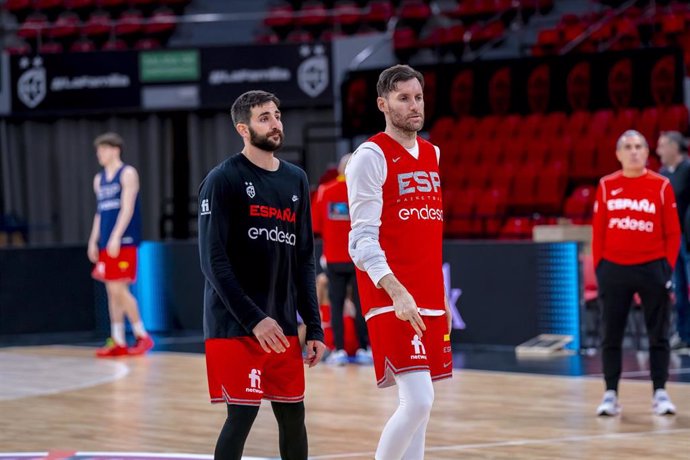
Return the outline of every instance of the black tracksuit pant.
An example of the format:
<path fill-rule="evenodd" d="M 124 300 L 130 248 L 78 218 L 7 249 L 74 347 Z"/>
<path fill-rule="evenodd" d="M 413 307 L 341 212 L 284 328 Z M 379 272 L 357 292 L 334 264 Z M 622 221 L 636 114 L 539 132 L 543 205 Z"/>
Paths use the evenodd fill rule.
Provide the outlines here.
<path fill-rule="evenodd" d="M 654 389 L 664 388 L 667 379 L 670 356 L 669 336 L 670 316 L 670 297 L 672 270 L 665 258 L 635 265 L 621 265 L 602 259 L 596 269 L 599 288 L 599 298 L 602 309 L 602 355 L 603 369 L 607 390 L 617 390 L 622 368 L 622 344 L 628 316 L 632 304 L 634 293 L 638 293 L 641 299 L 644 316 L 649 342 L 650 368 Z"/>
<path fill-rule="evenodd" d="M 343 314 L 348 285 L 352 284 L 353 295 L 353 299 L 356 309 L 355 326 L 360 348 L 366 349 L 368 346 L 368 335 L 365 318 L 363 318 L 356 279 L 356 270 L 353 263 L 334 263 L 327 265 L 327 274 L 329 282 L 329 298 L 331 306 L 331 324 L 333 333 L 335 349 L 340 350 L 344 349 L 344 327 Z"/>

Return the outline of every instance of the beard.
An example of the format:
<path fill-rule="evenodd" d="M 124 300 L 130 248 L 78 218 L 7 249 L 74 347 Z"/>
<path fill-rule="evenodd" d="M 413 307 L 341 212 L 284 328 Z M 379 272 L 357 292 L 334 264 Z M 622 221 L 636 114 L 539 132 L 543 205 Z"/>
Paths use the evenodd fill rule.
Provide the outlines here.
<path fill-rule="evenodd" d="M 276 130 L 268 134 L 264 135 L 260 135 L 249 126 L 250 139 L 250 143 L 254 146 L 262 150 L 270 152 L 274 152 L 279 149 L 282 145 L 283 141 L 283 135 L 282 131 Z M 277 141 L 270 138 L 276 134 L 280 135 Z"/>
<path fill-rule="evenodd" d="M 394 112 L 391 112 L 391 122 L 394 127 L 402 131 L 407 132 L 416 132 L 420 131 L 423 127 L 424 123 L 424 115 L 421 113 L 417 114 L 422 118 L 420 120 L 408 118 Z"/>

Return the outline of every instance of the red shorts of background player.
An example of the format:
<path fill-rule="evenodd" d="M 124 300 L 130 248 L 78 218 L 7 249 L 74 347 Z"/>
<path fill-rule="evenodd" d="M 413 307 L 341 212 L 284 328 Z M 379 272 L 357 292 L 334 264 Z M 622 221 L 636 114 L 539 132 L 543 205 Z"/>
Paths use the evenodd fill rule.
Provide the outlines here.
<path fill-rule="evenodd" d="M 369 317 L 367 324 L 374 362 L 377 384 L 381 389 L 395 384 L 394 375 L 417 371 L 429 371 L 433 381 L 452 377 L 452 356 L 446 316 L 421 316 L 427 328 L 423 333 L 423 337 L 419 338 L 409 322 L 400 320 L 396 317 L 394 312 L 388 312 Z"/>
<path fill-rule="evenodd" d="M 120 252 L 118 256 L 113 258 L 108 255 L 105 249 L 99 250 L 99 258 L 92 271 L 92 277 L 97 280 L 102 281 L 121 281 L 133 283 L 136 279 L 137 265 L 137 246 L 125 246 L 120 248 Z"/>
<path fill-rule="evenodd" d="M 285 353 L 267 353 L 263 350 L 255 337 L 240 337 L 224 339 L 206 339 L 205 344 L 208 384 L 211 402 L 244 405 L 260 405 L 262 399 L 280 402 L 295 403 L 303 401 L 305 388 L 304 367 L 298 336 L 287 336 L 290 346 Z"/>

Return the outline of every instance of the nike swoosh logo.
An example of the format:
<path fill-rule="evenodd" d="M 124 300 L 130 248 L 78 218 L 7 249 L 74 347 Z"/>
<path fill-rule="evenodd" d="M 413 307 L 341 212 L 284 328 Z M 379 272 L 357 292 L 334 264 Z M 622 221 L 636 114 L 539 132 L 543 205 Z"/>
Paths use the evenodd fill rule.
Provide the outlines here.
<path fill-rule="evenodd" d="M 619 189 L 612 190 L 611 193 L 612 196 L 616 196 L 622 192 L 623 190 L 623 188 L 617 188 Z"/>
<path fill-rule="evenodd" d="M 443 367 L 446 368 L 452 365 L 452 362 L 447 362 L 449 363 L 445 363 L 444 362 Z"/>
<path fill-rule="evenodd" d="M 397 163 L 401 158 L 401 157 L 398 157 L 391 160 L 395 163 Z"/>

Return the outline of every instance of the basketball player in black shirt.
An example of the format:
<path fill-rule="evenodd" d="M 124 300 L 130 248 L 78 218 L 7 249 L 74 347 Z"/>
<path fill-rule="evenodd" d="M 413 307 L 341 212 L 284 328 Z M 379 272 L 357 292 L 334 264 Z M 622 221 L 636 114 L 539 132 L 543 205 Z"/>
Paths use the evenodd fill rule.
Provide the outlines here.
<path fill-rule="evenodd" d="M 227 403 L 228 416 L 216 444 L 215 459 L 241 460 L 245 442 L 263 399 L 270 400 L 279 426 L 280 455 L 283 459 L 306 460 L 308 452 L 305 422 L 303 361 L 311 367 L 319 362 L 325 349 L 315 289 L 315 273 L 308 178 L 302 170 L 273 156 L 284 140 L 278 98 L 269 92 L 250 91 L 237 98 L 231 109 L 233 124 L 245 143 L 242 152 L 228 158 L 213 169 L 201 183 L 199 194 L 199 248 L 202 271 L 205 277 L 204 308 L 204 330 L 210 401 Z M 297 335 L 297 312 L 306 324 L 306 355 L 303 359 Z"/>

